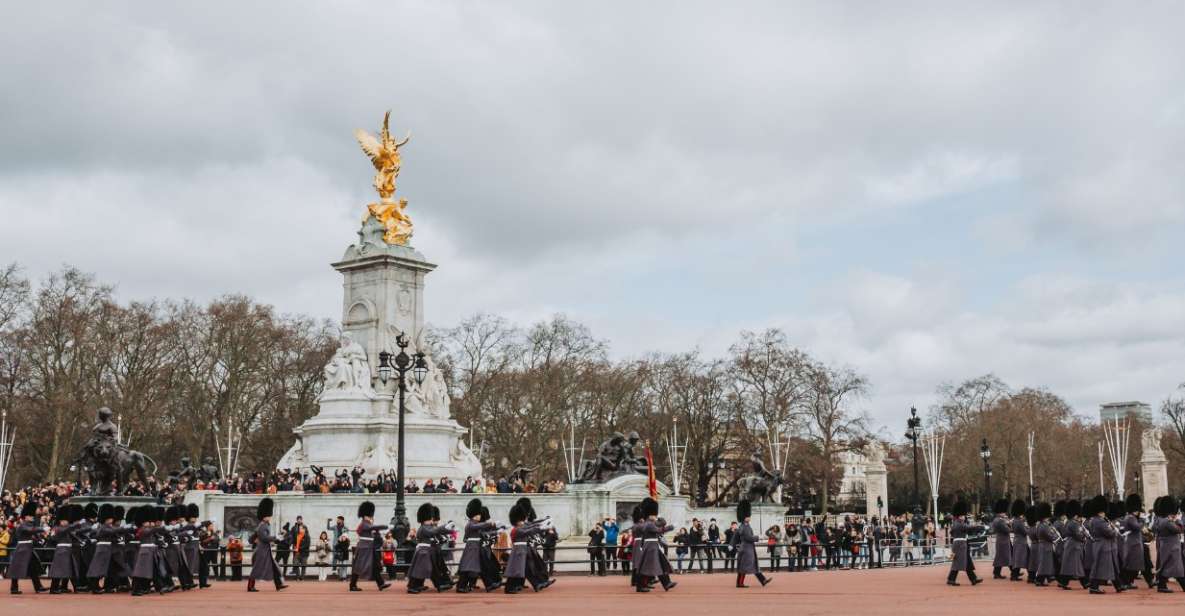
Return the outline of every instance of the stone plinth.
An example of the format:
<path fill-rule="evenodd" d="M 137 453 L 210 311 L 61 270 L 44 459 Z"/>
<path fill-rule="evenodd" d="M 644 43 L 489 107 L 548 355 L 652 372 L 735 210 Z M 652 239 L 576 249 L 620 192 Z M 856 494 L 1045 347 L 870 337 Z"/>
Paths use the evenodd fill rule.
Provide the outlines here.
<path fill-rule="evenodd" d="M 1140 461 L 1143 496 L 1143 500 L 1150 507 L 1155 499 L 1168 494 L 1167 469 L 1167 459 L 1163 454 L 1150 456 L 1145 452 Z"/>
<path fill-rule="evenodd" d="M 876 464 L 869 464 L 865 469 L 866 506 L 865 514 L 868 518 L 875 517 L 883 517 L 888 503 L 887 470 L 884 464 L 881 462 Z M 878 497 L 885 507 L 878 507 Z"/>

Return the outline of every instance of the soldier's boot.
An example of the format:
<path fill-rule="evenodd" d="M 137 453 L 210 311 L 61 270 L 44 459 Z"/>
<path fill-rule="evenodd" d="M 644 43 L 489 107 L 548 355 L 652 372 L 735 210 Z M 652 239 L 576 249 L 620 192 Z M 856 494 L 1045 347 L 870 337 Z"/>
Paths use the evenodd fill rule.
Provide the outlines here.
<path fill-rule="evenodd" d="M 1162 577 L 1158 575 L 1157 582 L 1157 592 L 1162 593 L 1172 593 L 1173 591 L 1167 587 L 1167 578 Z"/>
<path fill-rule="evenodd" d="M 249 577 L 248 582 L 247 592 L 259 592 L 255 587 L 255 579 Z"/>
<path fill-rule="evenodd" d="M 993 579 L 1005 579 L 1005 576 L 1001 575 L 1002 567 L 993 567 Z"/>
<path fill-rule="evenodd" d="M 972 586 L 982 583 L 982 579 L 977 577 L 973 571 L 968 571 L 967 574 L 970 580 Z"/>
<path fill-rule="evenodd" d="M 1080 584 L 1081 584 L 1083 589 L 1088 589 L 1091 587 L 1091 583 L 1089 581 L 1088 577 L 1083 577 L 1079 579 Z"/>
<path fill-rule="evenodd" d="M 947 585 L 953 586 L 957 586 L 961 585 L 956 581 L 958 571 L 950 571 L 947 577 L 947 582 L 946 580 Z"/>
<path fill-rule="evenodd" d="M 678 583 L 671 581 L 670 576 L 665 574 L 659 577 L 664 591 L 668 591 L 674 588 Z"/>
<path fill-rule="evenodd" d="M 358 581 L 358 574 L 351 574 L 349 581 L 349 585 L 348 590 L 352 592 L 360 592 L 361 590 L 357 583 Z"/>

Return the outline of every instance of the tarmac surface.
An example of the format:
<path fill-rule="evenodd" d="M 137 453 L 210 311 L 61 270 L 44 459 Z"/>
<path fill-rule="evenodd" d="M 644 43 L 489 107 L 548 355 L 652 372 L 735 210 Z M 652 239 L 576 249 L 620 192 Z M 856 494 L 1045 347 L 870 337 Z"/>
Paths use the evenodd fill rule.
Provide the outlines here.
<path fill-rule="evenodd" d="M 277 593 L 270 584 L 260 584 L 258 593 L 245 593 L 246 583 L 221 582 L 209 589 L 133 598 L 127 595 L 34 595 L 26 580 L 21 584 L 24 595 L 12 596 L 7 593 L 7 580 L 0 588 L 0 614 L 34 614 L 150 616 L 165 614 L 278 614 L 284 616 L 382 613 L 448 615 L 453 614 L 515 614 L 519 616 L 558 616 L 572 614 L 643 614 L 649 616 L 708 614 L 715 616 L 737 614 L 854 614 L 863 615 L 942 614 L 947 615 L 1060 613 L 1114 615 L 1117 610 L 1138 610 L 1139 614 L 1179 614 L 1185 611 L 1185 592 L 1173 585 L 1175 594 L 1159 594 L 1140 583 L 1140 589 L 1117 595 L 1110 588 L 1106 596 L 1089 595 L 1085 590 L 1062 591 L 1054 586 L 1041 589 L 1025 583 L 988 579 L 973 588 L 961 575 L 959 588 L 945 586 L 946 567 L 913 567 L 892 569 L 773 574 L 773 583 L 763 588 L 750 577 L 751 589 L 736 589 L 734 576 L 689 574 L 674 576 L 679 586 L 668 593 L 659 588 L 647 594 L 636 594 L 620 574 L 606 577 L 561 576 L 553 586 L 537 594 L 529 590 L 517 595 L 477 592 L 469 594 L 427 592 L 409 596 L 401 580 L 380 594 L 372 583 L 359 593 L 347 592 L 344 582 L 292 582 L 289 588 Z"/>

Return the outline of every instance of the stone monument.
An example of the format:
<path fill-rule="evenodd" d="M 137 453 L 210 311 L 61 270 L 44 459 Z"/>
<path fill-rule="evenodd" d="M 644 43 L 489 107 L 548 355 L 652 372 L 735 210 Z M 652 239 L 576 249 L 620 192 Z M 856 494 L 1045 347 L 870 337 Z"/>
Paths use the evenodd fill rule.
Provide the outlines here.
<path fill-rule="evenodd" d="M 1144 430 L 1141 438 L 1142 452 L 1140 463 L 1142 478 L 1143 502 L 1152 504 L 1157 498 L 1168 494 L 1167 469 L 1167 459 L 1161 447 L 1162 433 L 1160 428 L 1154 427 Z"/>
<path fill-rule="evenodd" d="M 887 507 L 888 502 L 887 469 L 884 462 L 885 456 L 884 447 L 878 442 L 870 440 L 863 450 L 865 461 L 864 471 L 865 475 L 866 515 L 869 519 L 874 516 L 881 517 L 886 513 L 878 504 L 878 497 L 880 503 Z"/>
<path fill-rule="evenodd" d="M 401 163 L 399 151 L 411 137 L 398 143 L 389 136 L 387 112 L 378 138 L 358 130 L 355 137 L 378 171 L 373 182 L 381 201 L 369 204 L 356 240 L 332 266 L 343 275 L 342 341 L 340 347 L 324 369 L 324 388 L 319 400 L 319 413 L 294 430 L 297 441 L 278 463 L 278 468 L 307 468 L 314 465 L 330 470 L 362 468 L 369 474 L 396 469 L 399 417 L 397 382 L 382 383 L 376 376 L 382 351 L 397 353 L 396 338 L 403 333 L 412 343 L 407 352 L 424 351 L 429 371 L 422 384 L 407 375 L 405 438 L 407 478 L 416 480 L 481 476 L 481 464 L 463 441 L 467 430 L 451 418 L 446 383 L 424 343 L 424 277 L 437 267 L 411 246 L 412 222 L 405 212 L 407 199 L 392 200 Z"/>

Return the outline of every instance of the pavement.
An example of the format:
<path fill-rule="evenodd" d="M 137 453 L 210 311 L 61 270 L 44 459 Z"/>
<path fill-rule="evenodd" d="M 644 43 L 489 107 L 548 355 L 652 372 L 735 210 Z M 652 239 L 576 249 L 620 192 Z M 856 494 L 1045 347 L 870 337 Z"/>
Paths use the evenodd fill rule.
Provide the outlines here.
<path fill-rule="evenodd" d="M 372 584 L 363 586 L 364 592 L 350 593 L 342 582 L 295 582 L 279 593 L 269 584 L 260 584 L 258 593 L 245 593 L 246 583 L 221 582 L 209 589 L 135 598 L 125 595 L 33 595 L 27 581 L 22 582 L 23 596 L 11 596 L 0 586 L 0 614 L 33 614 L 149 616 L 164 614 L 280 614 L 290 616 L 354 613 L 467 614 L 514 614 L 518 616 L 567 616 L 573 614 L 626 614 L 644 610 L 646 616 L 792 613 L 798 615 L 824 614 L 869 615 L 1001 613 L 1005 614 L 1060 613 L 1114 615 L 1117 610 L 1139 610 L 1140 614 L 1179 614 L 1185 611 L 1185 591 L 1162 595 L 1145 587 L 1116 596 L 1110 588 L 1105 596 L 1088 595 L 1084 590 L 1063 591 L 1054 586 L 1039 588 L 1023 583 L 988 579 L 973 588 L 961 577 L 962 587 L 945 586 L 946 567 L 915 567 L 895 569 L 777 573 L 767 588 L 750 579 L 751 589 L 735 589 L 733 576 L 690 574 L 674 576 L 679 586 L 668 593 L 658 589 L 647 594 L 635 593 L 624 576 L 592 577 L 562 576 L 553 586 L 539 593 L 529 591 L 516 595 L 478 592 L 464 595 L 453 592 L 408 595 L 401 581 L 381 593 Z"/>

